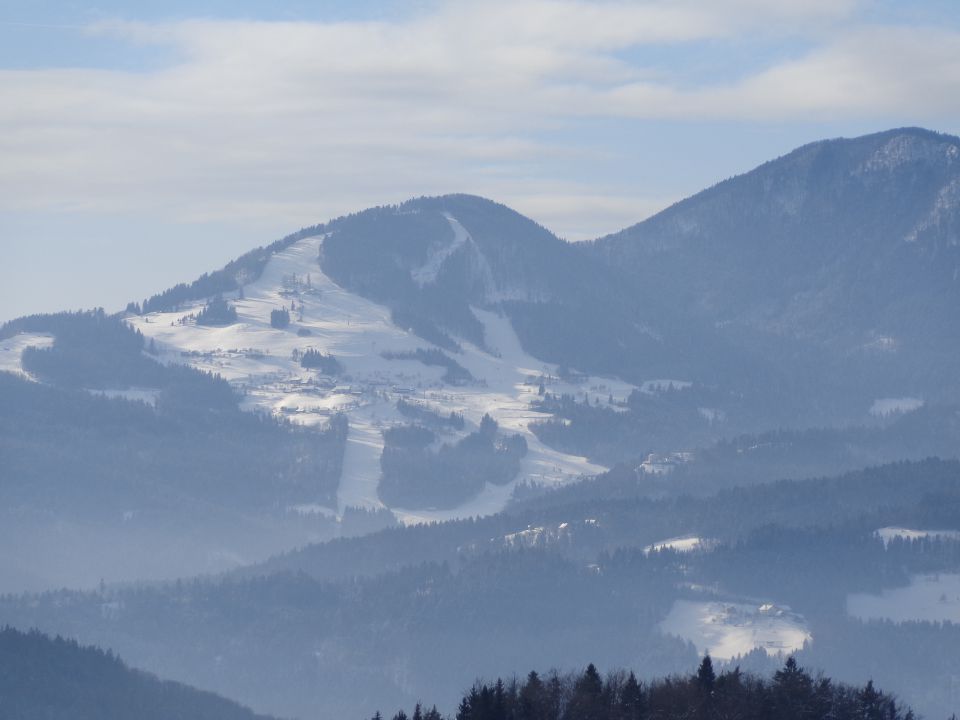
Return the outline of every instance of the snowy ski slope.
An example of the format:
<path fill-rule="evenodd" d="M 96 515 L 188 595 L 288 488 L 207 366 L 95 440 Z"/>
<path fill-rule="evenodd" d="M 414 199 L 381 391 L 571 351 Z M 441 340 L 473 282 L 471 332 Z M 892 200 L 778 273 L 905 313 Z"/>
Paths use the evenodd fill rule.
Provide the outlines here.
<path fill-rule="evenodd" d="M 404 420 L 395 407 L 399 397 L 442 413 L 461 412 L 467 423 L 462 435 L 476 428 L 485 412 L 495 417 L 503 432 L 523 434 L 530 449 L 514 482 L 505 486 L 488 485 L 479 495 L 453 510 L 392 510 L 405 524 L 495 513 L 504 507 L 516 482 L 527 480 L 553 485 L 604 471 L 604 467 L 544 446 L 529 429 L 529 423 L 547 416 L 530 409 L 542 376 L 550 393 L 569 393 L 607 403 L 610 395 L 622 402 L 635 387 L 617 380 L 591 377 L 576 385 L 559 380 L 556 368 L 525 353 L 508 319 L 488 310 L 474 309 L 485 328 L 487 351 L 464 341 L 462 353 L 450 355 L 473 374 L 475 382 L 456 387 L 442 382 L 443 368 L 426 366 L 415 360 L 383 358 L 381 352 L 401 353 L 431 347 L 428 342 L 392 324 L 389 309 L 343 289 L 323 274 L 317 261 L 323 235 L 300 240 L 271 258 L 259 279 L 228 299 L 237 309 L 238 323 L 223 327 L 199 326 L 186 318 L 204 305 L 200 302 L 175 312 L 130 316 L 127 321 L 155 342 L 162 362 L 187 364 L 220 374 L 245 393 L 243 408 L 285 416 L 298 424 L 320 426 L 336 411 L 348 413 L 350 428 L 336 511 L 340 513 L 348 506 L 374 508 L 383 506 L 377 495 L 383 429 Z M 337 357 L 345 371 L 337 378 L 324 377 L 319 371 L 301 368 L 292 353 L 313 348 Z M 441 249 L 418 274 L 417 281 L 430 282 L 449 255 L 449 249 Z M 294 302 L 290 327 L 281 331 L 270 326 L 270 311 L 290 306 Z M 454 245 L 467 241 L 458 231 Z M 458 435 L 446 434 L 443 441 L 454 441 Z M 455 231 L 462 227 L 451 217 Z"/>

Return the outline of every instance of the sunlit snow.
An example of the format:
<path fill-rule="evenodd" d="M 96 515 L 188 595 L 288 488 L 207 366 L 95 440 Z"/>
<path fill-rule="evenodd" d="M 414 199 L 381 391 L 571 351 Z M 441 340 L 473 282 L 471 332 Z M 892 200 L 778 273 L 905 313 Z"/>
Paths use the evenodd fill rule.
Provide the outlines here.
<path fill-rule="evenodd" d="M 701 550 L 707 550 L 714 546 L 714 541 L 696 536 L 684 536 L 664 540 L 644 547 L 644 553 L 658 552 L 668 550 L 685 553 Z"/>
<path fill-rule="evenodd" d="M 884 619 L 896 622 L 915 621 L 947 621 L 960 624 L 960 573 L 915 575 L 907 587 L 883 590 L 879 595 L 867 594 L 853 594 L 847 597 L 847 609 L 849 614 L 860 619 Z"/>
<path fill-rule="evenodd" d="M 132 316 L 128 321 L 155 342 L 161 361 L 184 363 L 222 375 L 245 394 L 242 408 L 269 412 L 303 425 L 323 425 L 334 412 L 347 411 L 351 423 L 336 510 L 352 506 L 373 508 L 382 506 L 377 494 L 383 429 L 404 420 L 396 409 L 397 398 L 413 399 L 445 414 L 453 411 L 463 413 L 467 426 L 461 435 L 476 428 L 485 412 L 494 416 L 504 433 L 522 433 L 530 447 L 517 478 L 507 486 L 488 485 L 479 495 L 453 510 L 410 510 L 391 508 L 403 522 L 427 522 L 495 513 L 505 506 L 517 481 L 527 480 L 552 486 L 607 469 L 580 457 L 560 452 L 543 445 L 529 429 L 530 423 L 548 416 L 530 408 L 542 379 L 549 392 L 624 401 L 635 387 L 614 379 L 589 377 L 578 383 L 560 380 L 557 368 L 528 355 L 522 348 L 509 320 L 493 311 L 473 308 L 485 329 L 486 350 L 464 342 L 462 353 L 452 355 L 477 381 L 456 388 L 442 383 L 443 369 L 407 359 L 383 359 L 383 351 L 408 352 L 431 344 L 391 323 L 389 309 L 343 289 L 323 274 L 317 261 L 323 235 L 301 240 L 271 258 L 258 280 L 243 287 L 243 298 L 231 297 L 239 322 L 225 327 L 208 327 L 179 321 L 202 308 L 202 301 L 177 312 Z M 336 379 L 300 367 L 292 353 L 312 348 L 334 355 L 346 370 Z M 295 301 L 289 329 L 280 330 L 270 327 L 270 311 L 290 306 Z M 419 279 L 430 280 L 433 269 L 423 268 Z M 449 217 L 457 243 L 459 223 Z M 449 432 L 443 440 L 454 441 L 458 435 Z M 297 330 L 310 331 L 310 336 L 299 336 Z"/>
<path fill-rule="evenodd" d="M 756 648 L 761 648 L 769 655 L 788 654 L 802 648 L 812 637 L 802 616 L 791 612 L 789 608 L 768 603 L 762 604 L 735 603 L 731 602 L 676 600 L 668 616 L 660 623 L 660 631 L 692 642 L 701 654 L 708 652 L 717 660 L 728 660 L 748 653 Z"/>
<path fill-rule="evenodd" d="M 909 540 L 913 540 L 925 538 L 952 540 L 960 540 L 960 531 L 956 530 L 922 530 L 899 527 L 885 527 L 877 530 L 875 534 L 882 539 L 885 545 L 889 544 L 891 540 L 898 538 Z"/>
<path fill-rule="evenodd" d="M 29 347 L 43 348 L 52 346 L 54 340 L 53 336 L 45 333 L 38 333 L 22 332 L 12 337 L 0 340 L 0 372 L 12 372 L 28 379 L 36 380 L 31 374 L 24 370 L 22 363 L 22 352 Z"/>

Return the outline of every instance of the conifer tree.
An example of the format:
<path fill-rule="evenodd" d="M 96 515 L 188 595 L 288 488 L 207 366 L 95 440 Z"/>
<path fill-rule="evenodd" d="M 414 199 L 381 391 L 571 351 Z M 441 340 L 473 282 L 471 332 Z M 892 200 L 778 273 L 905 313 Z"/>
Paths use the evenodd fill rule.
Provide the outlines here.
<path fill-rule="evenodd" d="M 696 677 L 699 687 L 704 691 L 709 693 L 713 690 L 716 677 L 711 657 L 708 652 L 704 657 L 698 669 Z"/>

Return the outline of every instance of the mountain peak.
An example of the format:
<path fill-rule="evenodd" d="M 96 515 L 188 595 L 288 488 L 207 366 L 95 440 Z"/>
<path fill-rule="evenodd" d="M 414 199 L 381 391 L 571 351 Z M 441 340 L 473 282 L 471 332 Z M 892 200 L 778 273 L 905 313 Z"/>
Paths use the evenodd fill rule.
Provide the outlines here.
<path fill-rule="evenodd" d="M 646 293 L 716 325 L 807 340 L 828 338 L 850 351 L 876 337 L 898 338 L 900 349 L 941 342 L 946 327 L 956 328 L 955 319 L 916 312 L 918 307 L 938 306 L 944 297 L 957 298 L 960 286 L 960 138 L 910 126 L 854 138 L 825 140 L 807 145 L 699 193 L 628 229 L 596 241 L 590 248 L 610 264 L 632 273 Z"/>

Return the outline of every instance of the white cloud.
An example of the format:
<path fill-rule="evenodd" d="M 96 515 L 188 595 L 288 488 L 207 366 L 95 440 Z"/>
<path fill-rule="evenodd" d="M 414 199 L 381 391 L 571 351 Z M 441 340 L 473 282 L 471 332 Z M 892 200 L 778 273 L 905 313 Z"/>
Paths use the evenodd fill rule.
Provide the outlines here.
<path fill-rule="evenodd" d="M 174 47 L 178 59 L 173 65 L 149 72 L 67 69 L 0 71 L 0 210 L 79 210 L 101 213 L 152 211 L 183 220 L 277 216 L 320 220 L 370 203 L 445 191 L 478 191 L 543 212 L 537 218 L 570 238 L 617 227 L 611 222 L 642 217 L 642 209 L 659 205 L 661 193 L 646 204 L 620 193 L 608 196 L 578 177 L 551 177 L 561 164 L 582 150 L 544 139 L 554 130 L 597 117 L 759 120 L 825 119 L 846 116 L 929 123 L 956 117 L 960 107 L 960 33 L 945 29 L 859 26 L 857 2 L 736 0 L 652 2 L 522 2 L 452 2 L 419 16 L 391 22 L 285 23 L 198 20 L 159 24 L 112 22 L 91 27 L 89 31 Z M 629 59 L 629 49 L 703 43 L 734 44 L 746 37 L 774 42 L 790 36 L 807 49 L 792 60 L 742 69 L 739 79 L 691 87 Z"/>

